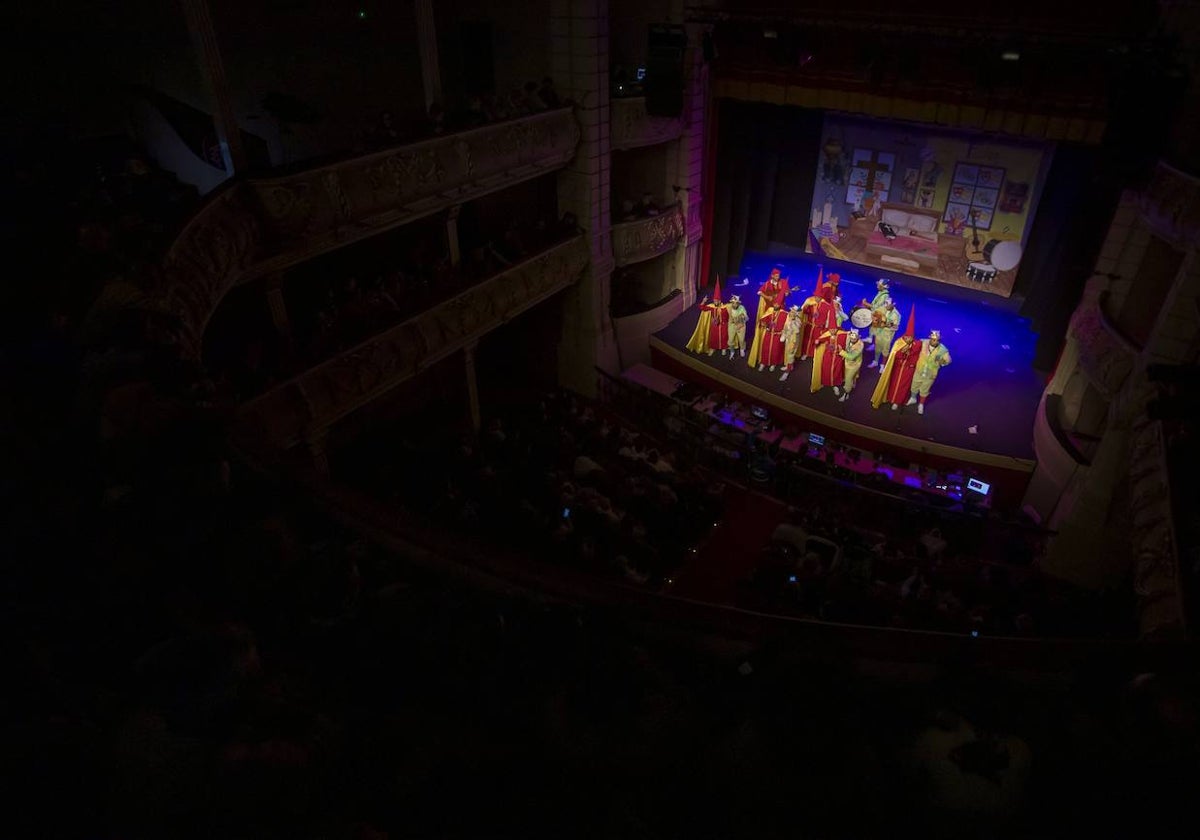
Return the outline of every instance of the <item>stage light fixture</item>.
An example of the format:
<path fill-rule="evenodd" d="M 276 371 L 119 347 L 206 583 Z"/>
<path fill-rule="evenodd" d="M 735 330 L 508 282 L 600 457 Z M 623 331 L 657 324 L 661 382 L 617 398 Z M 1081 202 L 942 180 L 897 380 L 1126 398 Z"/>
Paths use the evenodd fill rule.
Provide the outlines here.
<path fill-rule="evenodd" d="M 1001 59 L 1005 61 L 1015 62 L 1020 60 L 1020 52 L 1013 50 L 1006 50 L 1001 53 Z"/>
<path fill-rule="evenodd" d="M 773 29 L 763 29 L 763 37 L 766 39 L 778 39 L 778 31 Z"/>

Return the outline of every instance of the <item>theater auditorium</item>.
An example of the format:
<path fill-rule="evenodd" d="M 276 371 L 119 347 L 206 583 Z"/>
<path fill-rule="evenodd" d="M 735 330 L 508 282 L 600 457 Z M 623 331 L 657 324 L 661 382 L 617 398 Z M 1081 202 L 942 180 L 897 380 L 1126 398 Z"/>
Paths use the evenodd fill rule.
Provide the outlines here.
<path fill-rule="evenodd" d="M 1200 335 L 1200 3 L 1096 1 L 1083 9 L 1027 0 L 989 7 L 708 0 L 128 0 L 120 10 L 65 0 L 12 9 L 4 136 L 9 304 L 3 309 L 6 709 L 3 751 L 11 836 L 110 838 L 883 837 L 1153 836 L 1194 820 L 1200 749 L 1200 683 L 1195 646 L 1200 560 L 1195 502 Z"/>

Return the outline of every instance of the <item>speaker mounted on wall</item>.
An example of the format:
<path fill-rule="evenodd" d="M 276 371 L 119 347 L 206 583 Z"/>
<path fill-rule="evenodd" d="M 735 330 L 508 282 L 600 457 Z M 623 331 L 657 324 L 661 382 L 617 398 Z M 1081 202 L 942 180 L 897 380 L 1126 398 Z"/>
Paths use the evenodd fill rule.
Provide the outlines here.
<path fill-rule="evenodd" d="M 682 114 L 684 85 L 683 70 L 683 60 L 688 38 L 682 25 L 674 24 L 652 24 L 648 26 L 646 73 L 644 84 L 647 114 L 654 116 L 677 117 Z"/>

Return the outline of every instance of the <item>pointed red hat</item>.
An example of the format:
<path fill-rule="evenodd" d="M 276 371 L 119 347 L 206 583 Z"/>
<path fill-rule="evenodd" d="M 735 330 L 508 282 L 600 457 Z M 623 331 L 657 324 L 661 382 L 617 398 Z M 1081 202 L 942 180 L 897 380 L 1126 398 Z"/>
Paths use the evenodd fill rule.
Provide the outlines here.
<path fill-rule="evenodd" d="M 815 290 L 814 294 L 820 295 L 824 280 L 823 266 L 819 265 L 819 270 L 818 277 L 816 281 Z"/>
<path fill-rule="evenodd" d="M 910 310 L 910 314 L 908 320 L 905 331 L 904 336 L 912 338 L 915 338 L 915 304 L 913 304 Z"/>
<path fill-rule="evenodd" d="M 720 284 L 719 275 L 717 275 L 715 283 L 715 290 L 713 296 L 714 302 L 719 302 L 722 300 L 721 293 L 721 289 Z"/>

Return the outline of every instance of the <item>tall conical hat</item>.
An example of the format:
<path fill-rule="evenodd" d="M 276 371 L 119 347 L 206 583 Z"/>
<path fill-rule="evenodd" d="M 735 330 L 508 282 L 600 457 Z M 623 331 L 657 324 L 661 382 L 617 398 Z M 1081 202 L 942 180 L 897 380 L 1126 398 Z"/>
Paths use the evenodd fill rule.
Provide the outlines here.
<path fill-rule="evenodd" d="M 910 310 L 910 313 L 906 327 L 904 337 L 915 338 L 915 304 L 913 304 Z"/>
<path fill-rule="evenodd" d="M 715 289 L 713 295 L 713 302 L 719 302 L 722 300 L 720 282 L 719 275 L 717 275 L 715 283 Z"/>

